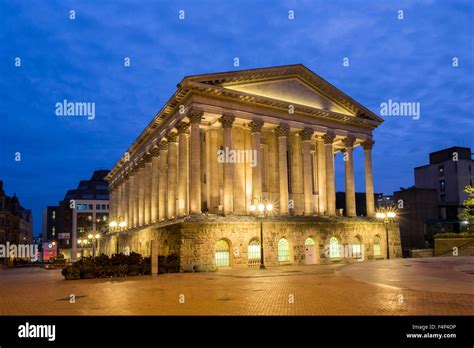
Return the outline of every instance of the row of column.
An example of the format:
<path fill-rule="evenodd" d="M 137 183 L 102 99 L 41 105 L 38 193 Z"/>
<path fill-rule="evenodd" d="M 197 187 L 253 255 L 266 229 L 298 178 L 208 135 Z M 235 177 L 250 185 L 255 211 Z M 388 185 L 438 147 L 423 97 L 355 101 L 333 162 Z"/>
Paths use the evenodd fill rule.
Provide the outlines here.
<path fill-rule="evenodd" d="M 146 225 L 189 214 L 188 191 L 188 151 L 189 145 L 188 124 L 181 123 L 176 126 L 177 133 L 171 132 L 147 154 L 135 168 L 124 176 L 120 183 L 114 186 L 110 193 L 111 209 L 110 221 L 115 221 L 120 226 L 120 222 L 125 222 L 127 228 L 131 228 Z"/>
<path fill-rule="evenodd" d="M 336 215 L 334 159 L 334 153 L 333 144 L 336 137 L 334 133 L 330 132 L 318 138 L 316 143 L 317 155 L 318 212 L 313 212 L 313 177 L 311 155 L 311 143 L 313 138 L 314 130 L 308 127 L 299 133 L 302 139 L 303 161 L 304 199 L 305 215 L 312 215 L 316 213 L 332 216 Z M 289 191 L 287 153 L 289 132 L 290 128 L 288 124 L 281 124 L 274 130 L 278 139 L 280 214 L 285 215 L 289 213 Z M 356 216 L 353 152 L 355 137 L 349 136 L 343 139 L 344 149 L 346 200 L 346 216 Z M 262 170 L 260 156 L 261 133 L 263 125 L 263 120 L 253 120 L 248 124 L 251 130 L 252 148 L 257 155 L 257 164 L 252 170 L 252 197 L 262 197 Z M 373 216 L 375 211 L 374 204 L 372 166 L 371 152 L 373 141 L 365 141 L 363 144 L 365 156 L 366 200 L 367 216 Z M 191 173 L 201 173 L 199 125 L 203 114 L 195 113 L 190 117 L 191 127 Z M 233 213 L 233 199 L 234 167 L 232 163 L 224 163 L 223 204 L 223 214 Z M 199 175 L 192 176 L 190 191 L 191 195 L 191 213 L 197 214 L 201 213 L 201 184 Z M 224 114 L 220 119 L 223 130 L 223 148 L 232 148 L 232 125 L 235 120 L 234 116 L 230 114 Z"/>
<path fill-rule="evenodd" d="M 177 133 L 171 132 L 145 157 L 141 163 L 110 191 L 111 219 L 127 222 L 127 228 L 141 226 L 190 214 L 201 214 L 201 148 L 200 125 L 203 114 L 201 111 L 192 111 L 188 114 L 189 124 L 181 122 L 176 126 Z M 322 214 L 332 216 L 336 215 L 335 191 L 334 156 L 333 144 L 336 137 L 332 131 L 316 138 L 316 168 L 318 211 L 313 211 L 314 203 L 312 159 L 312 146 L 314 130 L 307 126 L 300 133 L 302 142 L 304 215 Z M 274 131 L 278 139 L 279 201 L 279 213 L 286 216 L 289 212 L 289 188 L 287 155 L 290 126 L 283 122 Z M 346 216 L 356 216 L 353 153 L 355 140 L 354 136 L 348 136 L 343 140 L 344 150 L 346 201 Z M 262 197 L 262 162 L 260 158 L 261 134 L 264 121 L 254 120 L 249 123 L 251 131 L 252 149 L 257 155 L 256 166 L 252 168 L 252 197 Z M 373 141 L 365 141 L 363 145 L 365 156 L 366 200 L 368 217 L 374 215 L 374 202 L 371 152 Z M 223 194 L 223 214 L 233 213 L 234 167 L 233 163 L 224 163 Z M 232 148 L 232 126 L 236 117 L 231 114 L 223 114 L 220 120 L 223 130 L 223 148 Z"/>

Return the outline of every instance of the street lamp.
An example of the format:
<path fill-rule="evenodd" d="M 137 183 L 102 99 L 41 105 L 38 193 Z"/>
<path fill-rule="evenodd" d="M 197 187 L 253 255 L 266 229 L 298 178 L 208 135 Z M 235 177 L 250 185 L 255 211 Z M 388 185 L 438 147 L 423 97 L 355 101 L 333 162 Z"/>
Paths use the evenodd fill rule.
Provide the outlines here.
<path fill-rule="evenodd" d="M 385 226 L 386 230 L 386 258 L 389 259 L 389 239 L 388 224 L 393 220 L 396 218 L 396 212 L 392 211 L 380 211 L 376 213 L 376 218 L 382 220 Z"/>
<path fill-rule="evenodd" d="M 112 221 L 109 223 L 109 227 L 113 230 L 117 227 L 118 223 L 116 221 Z"/>
<path fill-rule="evenodd" d="M 273 204 L 269 202 L 265 199 L 259 198 L 253 198 L 250 207 L 250 211 L 254 212 L 258 211 L 258 217 L 260 217 L 260 254 L 261 252 L 260 259 L 260 269 L 265 269 L 264 261 L 263 238 L 263 218 L 267 216 L 268 214 L 272 212 L 273 208 Z M 258 204 L 254 204 L 255 201 Z"/>
<path fill-rule="evenodd" d="M 95 257 L 98 240 L 100 239 L 100 234 L 98 233 L 94 234 L 96 235 L 90 234 L 88 235 L 88 239 L 91 241 L 93 249 L 93 257 Z"/>

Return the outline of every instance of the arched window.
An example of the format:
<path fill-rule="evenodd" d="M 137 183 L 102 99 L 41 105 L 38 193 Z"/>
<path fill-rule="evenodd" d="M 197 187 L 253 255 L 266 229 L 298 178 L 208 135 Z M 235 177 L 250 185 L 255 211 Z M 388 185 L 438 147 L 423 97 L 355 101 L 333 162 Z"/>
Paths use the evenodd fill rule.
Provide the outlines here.
<path fill-rule="evenodd" d="M 352 241 L 352 257 L 355 258 L 359 258 L 362 256 L 361 247 L 361 243 L 359 238 L 358 237 L 354 237 Z"/>
<path fill-rule="evenodd" d="M 289 244 L 287 240 L 283 238 L 279 240 L 278 245 L 278 261 L 281 262 L 286 262 L 290 261 L 289 252 Z"/>
<path fill-rule="evenodd" d="M 260 241 L 256 239 L 254 239 L 249 242 L 248 247 L 248 262 L 249 266 L 256 266 L 260 264 L 261 255 L 260 251 L 261 251 L 260 245 Z"/>
<path fill-rule="evenodd" d="M 375 236 L 374 241 L 373 252 L 374 250 L 374 256 L 381 256 L 381 243 L 380 238 L 379 236 Z"/>
<path fill-rule="evenodd" d="M 305 240 L 305 245 L 315 245 L 315 244 L 314 240 L 310 237 Z"/>
<path fill-rule="evenodd" d="M 329 245 L 329 250 L 330 258 L 339 258 L 340 256 L 339 246 L 339 242 L 337 238 L 335 237 L 331 237 Z"/>
<path fill-rule="evenodd" d="M 230 266 L 230 255 L 229 250 L 230 248 L 228 242 L 222 239 L 217 242 L 216 247 L 215 256 L 216 266 L 219 267 L 226 267 Z"/>

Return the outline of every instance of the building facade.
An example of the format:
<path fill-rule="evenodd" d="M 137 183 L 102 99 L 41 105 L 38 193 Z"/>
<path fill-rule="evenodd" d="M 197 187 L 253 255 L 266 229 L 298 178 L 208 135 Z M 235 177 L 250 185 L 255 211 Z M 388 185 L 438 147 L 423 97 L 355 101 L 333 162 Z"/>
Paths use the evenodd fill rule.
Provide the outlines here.
<path fill-rule="evenodd" d="M 15 245 L 22 244 L 33 244 L 33 220 L 32 211 L 21 206 L 18 198 L 15 193 L 13 196 L 7 196 L 3 188 L 3 181 L 0 180 L 0 244 L 4 245 L 8 242 Z"/>
<path fill-rule="evenodd" d="M 467 194 L 464 190 L 466 186 L 472 186 L 474 175 L 472 171 L 474 167 L 474 162 L 471 158 L 471 149 L 457 146 L 434 152 L 429 154 L 430 164 L 414 168 L 415 186 L 394 192 L 394 202 L 402 201 L 404 207 L 399 209 L 399 222 L 403 254 L 408 256 L 411 249 L 434 248 L 434 237 L 435 233 L 452 232 L 456 233 L 464 231 L 467 225 L 457 217 L 464 210 L 463 203 L 467 198 Z"/>
<path fill-rule="evenodd" d="M 264 260 L 266 265 L 337 262 L 346 259 L 342 251 L 347 250 L 363 253 L 363 259 L 384 258 L 387 243 L 384 225 L 374 220 L 374 198 L 372 168 L 373 131 L 383 120 L 302 65 L 286 66 L 185 77 L 175 93 L 108 174 L 111 207 L 110 216 L 112 227 L 103 246 L 105 253 L 136 251 L 146 255 L 165 255 L 171 253 L 178 255 L 181 270 L 213 270 L 217 267 L 247 267 L 260 257 L 260 219 L 263 219 L 263 240 Z M 353 151 L 364 151 L 364 158 L 367 217 L 356 217 Z M 334 158 L 343 155 L 345 171 L 345 216 L 336 216 L 336 203 Z M 389 244 L 392 258 L 401 254 L 398 227 L 395 223 L 390 228 Z M 259 202 L 273 206 L 271 213 L 264 217 L 255 216 L 252 207 Z"/>
<path fill-rule="evenodd" d="M 43 216 L 43 241 L 49 245 L 67 259 L 74 260 L 81 256 L 91 256 L 94 249 L 100 242 L 95 239 L 96 233 L 103 237 L 108 230 L 109 218 L 109 199 L 108 182 L 104 180 L 109 171 L 107 170 L 96 170 L 88 180 L 81 180 L 76 188 L 67 191 L 63 200 L 59 202 L 59 206 L 48 206 L 45 210 Z M 88 238 L 90 234 L 95 238 Z"/>
<path fill-rule="evenodd" d="M 438 219 L 431 221 L 433 228 L 439 232 L 460 232 L 463 228 L 463 222 L 457 217 L 464 210 L 463 203 L 467 198 L 467 193 L 464 191 L 466 186 L 472 186 L 474 181 L 474 161 L 472 160 L 471 149 L 457 146 L 430 153 L 429 158 L 429 164 L 415 168 L 415 188 L 435 189 L 437 193 L 438 211 Z"/>

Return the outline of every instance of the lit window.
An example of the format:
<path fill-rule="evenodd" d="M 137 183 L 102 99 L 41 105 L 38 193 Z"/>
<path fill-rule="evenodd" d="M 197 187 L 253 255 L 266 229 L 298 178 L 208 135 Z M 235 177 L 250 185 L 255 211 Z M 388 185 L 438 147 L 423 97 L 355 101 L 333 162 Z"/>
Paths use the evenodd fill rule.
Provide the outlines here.
<path fill-rule="evenodd" d="M 445 191 L 445 180 L 440 180 L 439 185 L 440 183 L 440 191 Z"/>
<path fill-rule="evenodd" d="M 444 166 L 440 166 L 438 167 L 439 171 L 439 176 L 444 176 Z"/>
<path fill-rule="evenodd" d="M 54 210 L 52 213 L 52 219 L 55 219 L 56 217 L 56 213 Z"/>
<path fill-rule="evenodd" d="M 260 263 L 261 256 L 260 251 L 260 244 L 259 240 L 253 239 L 255 240 L 251 240 L 248 246 L 248 260 L 249 266 L 259 265 Z"/>
<path fill-rule="evenodd" d="M 336 237 L 332 237 L 330 240 L 329 250 L 330 258 L 338 258 L 340 257 L 339 246 L 339 242 L 337 238 Z"/>
<path fill-rule="evenodd" d="M 374 256 L 381 256 L 381 247 L 380 242 L 381 244 L 380 238 L 379 236 L 375 236 L 374 241 Z"/>
<path fill-rule="evenodd" d="M 226 240 L 220 240 L 217 242 L 215 254 L 216 266 L 219 267 L 226 267 L 230 266 L 230 262 L 229 245 Z"/>
<path fill-rule="evenodd" d="M 305 241 L 305 245 L 315 245 L 315 243 L 313 239 L 311 238 L 307 238 Z"/>
<path fill-rule="evenodd" d="M 354 237 L 352 243 L 352 257 L 356 258 L 360 258 L 361 256 L 361 243 L 359 238 L 358 237 Z"/>
<path fill-rule="evenodd" d="M 288 262 L 290 261 L 289 254 L 289 244 L 287 240 L 283 238 L 279 240 L 278 245 L 278 261 L 281 262 Z"/>

